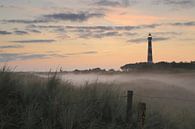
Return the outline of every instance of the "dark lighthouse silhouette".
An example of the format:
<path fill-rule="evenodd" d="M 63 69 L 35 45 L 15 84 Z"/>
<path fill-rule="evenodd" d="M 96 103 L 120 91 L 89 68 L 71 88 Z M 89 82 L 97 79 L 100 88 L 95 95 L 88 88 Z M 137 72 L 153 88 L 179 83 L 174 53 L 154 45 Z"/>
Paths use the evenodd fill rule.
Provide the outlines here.
<path fill-rule="evenodd" d="M 151 33 L 149 33 L 148 40 L 148 55 L 147 60 L 148 64 L 152 64 L 153 62 L 152 49 L 152 37 Z"/>

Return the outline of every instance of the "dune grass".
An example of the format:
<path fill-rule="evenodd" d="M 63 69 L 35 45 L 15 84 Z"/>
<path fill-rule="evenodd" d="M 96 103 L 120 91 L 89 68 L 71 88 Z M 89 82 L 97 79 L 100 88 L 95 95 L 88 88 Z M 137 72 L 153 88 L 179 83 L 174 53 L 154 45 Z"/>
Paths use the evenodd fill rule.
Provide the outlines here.
<path fill-rule="evenodd" d="M 86 83 L 83 87 L 77 87 L 68 82 L 63 82 L 58 78 L 57 74 L 49 76 L 48 74 L 48 78 L 42 78 L 29 74 L 24 74 L 12 72 L 9 68 L 3 67 L 0 71 L 0 128 L 3 129 L 125 129 L 129 128 L 126 123 L 126 99 L 124 96 L 124 92 L 110 84 L 105 84 L 96 82 L 91 84 Z M 184 123 L 179 123 L 176 121 L 172 121 L 162 115 L 158 112 L 154 111 L 150 109 L 147 114 L 146 126 L 144 127 L 147 129 L 182 129 L 183 127 L 186 129 L 193 129 L 193 125 L 188 125 Z M 132 129 L 137 129 L 136 123 L 137 119 L 136 104 L 134 104 L 133 113 Z"/>
<path fill-rule="evenodd" d="M 65 82 L 62 83 L 57 77 L 57 75 L 53 75 L 45 79 L 41 79 L 33 75 L 25 75 L 17 73 L 11 72 L 7 69 L 3 68 L 0 73 L 0 101 L 1 99 L 0 108 L 0 128 L 3 129 L 69 129 L 87 129 L 110 128 L 125 128 L 125 113 L 124 106 L 125 102 L 120 100 L 119 94 L 114 89 L 108 90 L 109 85 L 99 86 L 100 84 L 96 83 L 88 85 L 79 88 L 74 87 L 71 83 Z"/>

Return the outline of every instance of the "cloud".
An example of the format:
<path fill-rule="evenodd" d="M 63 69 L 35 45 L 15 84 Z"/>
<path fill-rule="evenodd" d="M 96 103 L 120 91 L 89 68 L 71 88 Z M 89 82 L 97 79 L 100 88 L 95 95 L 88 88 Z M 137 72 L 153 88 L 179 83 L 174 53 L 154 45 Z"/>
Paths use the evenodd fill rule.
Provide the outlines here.
<path fill-rule="evenodd" d="M 155 0 L 153 1 L 157 4 L 163 4 L 170 5 L 176 7 L 186 7 L 187 5 L 187 7 L 195 5 L 194 4 L 194 0 Z"/>
<path fill-rule="evenodd" d="M 62 58 L 69 57 L 67 56 L 62 54 L 58 54 L 52 53 L 54 54 L 50 54 L 47 56 L 54 57 L 58 57 Z"/>
<path fill-rule="evenodd" d="M 10 42 L 19 43 L 52 43 L 56 41 L 57 40 L 47 39 L 38 39 L 36 40 L 24 40 L 12 41 Z"/>
<path fill-rule="evenodd" d="M 131 39 L 126 42 L 135 43 L 142 43 L 147 42 L 147 38 L 138 38 L 134 39 Z M 154 42 L 161 41 L 169 40 L 171 38 L 167 37 L 157 37 L 153 38 L 153 40 Z"/>
<path fill-rule="evenodd" d="M 162 25 L 163 24 L 150 24 L 148 25 L 144 25 L 130 26 L 126 25 L 128 26 L 113 26 L 115 25 L 111 26 L 68 26 L 52 25 L 34 25 L 28 26 L 31 28 L 46 29 L 53 29 L 64 30 L 64 29 L 69 31 L 80 32 L 98 31 L 127 31 L 139 29 L 146 29 L 148 28 L 153 29 Z"/>
<path fill-rule="evenodd" d="M 130 0 L 99 0 L 93 3 L 96 5 L 101 6 L 116 7 L 126 7 L 130 5 Z M 133 3 L 135 3 L 135 1 L 131 1 L 131 5 Z"/>
<path fill-rule="evenodd" d="M 44 20 L 28 20 L 16 19 L 12 19 L 10 20 L 1 20 L 1 22 L 6 23 L 14 23 L 27 24 L 41 23 L 46 23 L 50 21 Z"/>
<path fill-rule="evenodd" d="M 76 38 L 102 38 L 118 36 L 132 36 L 136 34 L 138 34 L 130 31 L 141 29 L 153 29 L 161 25 L 162 24 L 148 24 L 150 25 L 146 25 L 128 26 L 68 26 L 50 25 L 32 25 L 28 27 L 32 28 L 41 29 L 47 29 L 45 30 L 51 29 L 52 32 L 56 32 L 56 33 L 60 32 L 64 32 L 62 33 L 64 36 L 64 33 L 74 33 L 75 36 L 76 34 Z M 69 38 L 68 34 L 66 34 L 66 38 Z M 73 36 L 72 38 L 74 38 Z"/>
<path fill-rule="evenodd" d="M 67 29 L 69 29 L 69 30 L 74 32 L 74 33 L 76 32 L 79 38 L 102 38 L 118 36 L 122 36 L 124 33 L 122 32 L 128 32 L 134 29 L 136 29 L 132 26 L 89 26 L 83 27 L 85 26 L 79 26 L 75 27 L 67 26 L 66 30 Z"/>
<path fill-rule="evenodd" d="M 68 53 L 60 54 L 56 54 L 57 51 L 47 51 L 47 53 L 51 56 L 65 57 L 75 56 L 80 55 L 89 55 L 96 54 L 99 52 L 95 51 L 88 51 L 78 52 Z"/>
<path fill-rule="evenodd" d="M 138 43 L 143 42 L 146 40 L 144 39 L 132 39 L 134 38 L 132 37 L 138 37 L 139 33 L 134 33 L 139 30 L 149 31 L 146 29 L 159 29 L 156 27 L 161 27 L 168 26 L 172 27 L 183 26 L 195 26 L 195 22 L 193 21 L 188 21 L 184 22 L 160 23 L 151 24 L 147 24 L 131 26 L 117 26 L 113 25 L 107 26 L 74 26 L 54 25 L 34 25 L 36 24 L 30 25 L 29 24 L 28 29 L 34 29 L 43 31 L 45 30 L 50 32 L 57 33 L 59 36 L 55 38 L 62 39 L 73 39 L 82 38 L 86 39 L 95 38 L 101 38 L 116 37 L 118 36 L 126 38 L 128 37 L 133 38 L 130 40 L 127 41 L 129 42 L 133 42 Z M 150 30 L 155 36 L 156 37 L 164 37 L 166 38 L 158 39 L 154 39 L 154 41 L 158 41 L 169 40 L 165 37 L 172 37 L 177 36 L 183 34 L 180 32 L 152 32 L 152 30 Z"/>
<path fill-rule="evenodd" d="M 9 35 L 13 33 L 6 31 L 0 31 L 0 35 Z"/>
<path fill-rule="evenodd" d="M 37 59 L 49 57 L 47 55 L 43 54 L 33 54 L 19 53 L 0 53 L 0 62 L 4 62 L 17 61 L 22 60 Z"/>
<path fill-rule="evenodd" d="M 25 35 L 29 33 L 25 31 L 21 31 L 17 30 L 13 32 L 17 35 Z"/>
<path fill-rule="evenodd" d="M 4 62 L 19 61 L 29 60 L 36 59 L 45 59 L 55 57 L 63 58 L 71 56 L 82 55 L 87 55 L 96 54 L 99 52 L 95 51 L 86 51 L 84 52 L 72 53 L 62 54 L 58 54 L 51 52 L 44 54 L 37 54 L 21 53 L 0 53 L 0 62 Z"/>
<path fill-rule="evenodd" d="M 82 21 L 80 22 L 85 21 L 86 21 L 91 18 L 96 17 L 102 17 L 105 15 L 102 13 L 95 13 L 83 12 L 80 12 L 76 13 L 58 13 L 46 15 L 41 16 L 48 21 L 55 20 L 65 20 L 75 22 Z"/>
<path fill-rule="evenodd" d="M 9 45 L 5 46 L 0 46 L 0 49 L 4 49 L 15 48 L 23 48 L 23 46 L 19 45 Z"/>
<path fill-rule="evenodd" d="M 24 24 L 28 24 L 45 23 L 61 21 L 64 21 L 79 22 L 87 21 L 88 19 L 96 17 L 96 18 L 100 17 L 104 17 L 105 15 L 104 13 L 96 12 L 91 12 L 87 11 L 85 12 L 79 12 L 71 13 L 73 12 L 57 13 L 51 14 L 41 15 L 38 17 L 34 19 L 11 19 L 5 20 L 7 19 L 1 20 L 0 21 L 0 22 L 5 23 L 11 23 Z"/>
<path fill-rule="evenodd" d="M 139 26 L 64 26 L 68 29 L 72 29 L 85 30 L 103 30 L 107 31 L 112 30 L 129 30 L 138 29 L 141 27 Z"/>
<path fill-rule="evenodd" d="M 24 30 L 18 30 L 17 29 L 11 32 L 11 31 L 0 31 L 0 35 L 11 35 L 11 34 L 15 34 L 15 35 L 26 35 L 29 34 L 29 32 L 34 32 L 34 33 L 42 33 L 40 31 L 37 30 L 31 29 L 27 31 L 24 31 Z M 28 31 L 29 31 L 29 32 Z"/>
<path fill-rule="evenodd" d="M 156 37 L 152 39 L 154 40 L 152 41 L 161 41 L 170 40 L 172 38 L 166 37 Z"/>
<path fill-rule="evenodd" d="M 152 29 L 163 25 L 164 24 L 149 24 L 145 25 L 140 25 L 140 27 L 139 25 L 140 29 L 144 29 L 148 28 Z M 138 29 L 138 26 L 137 27 Z"/>
<path fill-rule="evenodd" d="M 195 21 L 190 21 L 188 22 L 180 22 L 170 23 L 170 25 L 175 26 L 195 26 Z"/>
<path fill-rule="evenodd" d="M 79 30 L 85 32 L 89 30 L 103 30 L 107 31 L 114 30 L 122 30 L 127 31 L 141 29 L 152 29 L 163 26 L 195 26 L 195 21 L 187 21 L 185 22 L 181 22 L 165 23 L 148 24 L 147 24 L 132 26 L 127 25 L 125 26 L 113 26 L 115 25 L 111 26 L 71 26 L 55 25 L 29 25 L 28 27 L 32 29 L 36 28 L 39 29 L 56 29 L 61 30 L 59 29 L 63 30 L 65 29 L 66 30 L 71 30 L 69 31 L 74 30 L 72 31 Z"/>
<path fill-rule="evenodd" d="M 85 52 L 71 53 L 67 53 L 64 55 L 71 56 L 80 55 L 84 55 L 97 54 L 99 52 L 95 51 L 85 51 Z"/>
<path fill-rule="evenodd" d="M 132 31 L 140 29 L 154 28 L 160 26 L 159 24 L 150 24 L 152 25 L 148 25 L 132 26 L 67 26 L 63 27 L 69 32 L 77 33 L 78 37 L 81 38 L 103 38 L 117 36 L 132 36 L 138 34 L 133 32 Z"/>
<path fill-rule="evenodd" d="M 163 0 L 164 2 L 164 3 L 168 4 L 179 5 L 190 5 L 194 3 L 193 0 Z"/>
<path fill-rule="evenodd" d="M 41 31 L 34 29 L 27 29 L 27 31 L 34 33 L 41 33 Z"/>
<path fill-rule="evenodd" d="M 124 6 L 129 6 L 130 2 L 130 0 L 122 0 Z"/>
<path fill-rule="evenodd" d="M 180 32 L 153 32 L 154 35 L 159 36 L 177 36 L 183 34 Z"/>
<path fill-rule="evenodd" d="M 56 29 L 60 28 L 58 29 L 65 27 L 61 25 L 38 25 L 32 24 L 27 26 L 28 28 L 29 30 L 29 28 L 32 29 L 36 28 L 41 29 Z"/>
<path fill-rule="evenodd" d="M 51 53 L 45 54 L 38 54 L 22 53 L 0 53 L 0 62 L 5 62 L 18 61 L 22 61 L 36 59 L 45 59 L 55 57 L 55 58 L 58 57 L 63 58 L 68 56 L 65 55 L 57 54 L 53 53 L 49 54 Z"/>
<path fill-rule="evenodd" d="M 98 1 L 94 3 L 95 5 L 102 6 L 110 6 L 112 7 L 115 6 L 113 7 L 117 6 L 121 6 L 121 3 L 117 1 L 112 1 L 104 0 L 100 0 L 102 1 Z"/>
<path fill-rule="evenodd" d="M 102 32 L 98 31 L 100 32 L 95 32 L 89 33 L 91 32 L 88 33 L 80 34 L 80 38 L 103 38 L 107 37 L 120 36 L 121 34 L 117 32 L 112 31 L 108 32 Z"/>
<path fill-rule="evenodd" d="M 81 54 L 97 54 L 99 52 L 95 51 L 88 51 L 84 52 L 81 52 Z"/>
<path fill-rule="evenodd" d="M 136 25 L 128 26 L 130 25 L 122 26 L 117 26 L 113 25 L 107 26 L 75 26 L 51 25 L 31 25 L 27 27 L 30 29 L 45 30 L 51 32 L 57 33 L 61 35 L 57 37 L 65 38 L 67 38 L 66 39 L 71 37 L 71 39 L 76 38 L 103 38 L 115 36 L 133 36 L 138 35 L 138 34 L 134 32 L 140 30 L 149 31 L 146 29 L 158 29 L 158 27 L 164 27 L 168 26 L 171 27 L 184 26 L 188 27 L 195 26 L 195 21 L 188 21 L 184 22 L 161 23 L 149 24 Z M 181 35 L 181 33 L 177 32 L 153 32 L 155 35 L 160 36 L 168 37 L 173 36 Z M 74 35 L 75 36 L 70 36 L 70 35 Z"/>

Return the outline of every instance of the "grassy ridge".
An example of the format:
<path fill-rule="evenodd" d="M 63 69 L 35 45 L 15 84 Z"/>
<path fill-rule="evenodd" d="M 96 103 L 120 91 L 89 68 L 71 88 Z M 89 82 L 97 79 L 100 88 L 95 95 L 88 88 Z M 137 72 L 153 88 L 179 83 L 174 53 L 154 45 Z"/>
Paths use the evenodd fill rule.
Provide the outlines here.
<path fill-rule="evenodd" d="M 0 72 L 0 128 L 3 129 L 123 129 L 127 128 L 125 120 L 126 106 L 126 98 L 123 97 L 120 90 L 108 84 L 97 83 L 89 84 L 86 83 L 86 85 L 81 87 L 74 87 L 71 83 L 67 82 L 61 82 L 58 78 L 56 74 L 51 76 L 45 79 L 37 77 L 33 75 L 27 74 L 27 75 L 15 73 L 4 67 Z M 192 124 L 185 125 L 185 119 L 182 124 L 175 121 L 171 121 L 160 114 L 155 112 L 150 109 L 147 114 L 146 129 L 178 129 L 182 128 L 189 129 L 194 129 Z M 136 118 L 137 120 L 136 105 L 134 108 L 132 129 L 136 129 Z"/>

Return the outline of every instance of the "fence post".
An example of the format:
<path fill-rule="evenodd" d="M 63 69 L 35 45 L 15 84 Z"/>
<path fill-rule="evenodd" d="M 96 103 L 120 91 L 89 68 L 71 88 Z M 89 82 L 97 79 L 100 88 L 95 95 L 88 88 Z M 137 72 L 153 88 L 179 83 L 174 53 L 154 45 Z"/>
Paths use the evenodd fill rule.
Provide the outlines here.
<path fill-rule="evenodd" d="M 144 129 L 145 120 L 146 112 L 146 103 L 139 103 L 138 106 L 138 129 Z"/>
<path fill-rule="evenodd" d="M 133 91 L 127 91 L 127 108 L 126 121 L 129 127 L 130 126 L 132 125 L 132 107 L 133 103 L 132 105 L 133 99 Z"/>

